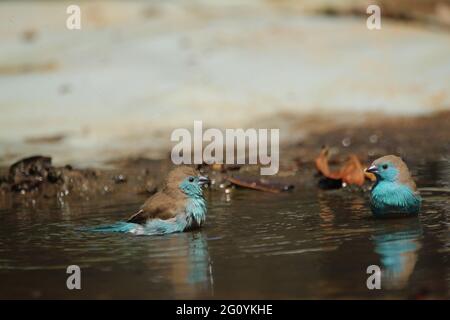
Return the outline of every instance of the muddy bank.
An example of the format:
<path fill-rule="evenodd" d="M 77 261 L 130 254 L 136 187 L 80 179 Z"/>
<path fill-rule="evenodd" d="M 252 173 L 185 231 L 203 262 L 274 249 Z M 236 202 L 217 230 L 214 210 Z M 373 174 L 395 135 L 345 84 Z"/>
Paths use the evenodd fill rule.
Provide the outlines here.
<path fill-rule="evenodd" d="M 433 114 L 428 116 L 414 117 L 402 117 L 386 118 L 377 116 L 369 117 L 361 123 L 356 125 L 346 124 L 329 129 L 317 123 L 317 129 L 297 143 L 292 145 L 284 150 L 284 159 L 298 159 L 299 163 L 307 164 L 313 160 L 320 146 L 327 145 L 331 147 L 337 158 L 341 159 L 350 153 L 355 153 L 363 162 L 387 154 L 396 154 L 402 156 L 408 162 L 416 162 L 426 160 L 437 160 L 448 159 L 450 152 L 450 112 L 446 111 Z M 321 123 L 326 125 L 327 121 L 323 119 Z"/>
<path fill-rule="evenodd" d="M 7 168 L 0 168 L 0 208 L 7 208 L 18 204 L 33 205 L 40 203 L 55 202 L 88 201 L 102 197 L 114 196 L 119 199 L 129 197 L 130 195 L 146 197 L 151 195 L 157 191 L 157 187 L 164 176 L 157 174 L 165 165 L 149 160 L 145 160 L 146 165 L 134 167 L 130 165 L 125 169 L 110 169 L 106 170 L 90 169 L 76 169 L 69 164 L 61 167 L 53 165 L 51 157 L 39 156 L 32 156 L 18 161 Z"/>
<path fill-rule="evenodd" d="M 335 169 L 343 165 L 350 155 L 356 155 L 364 168 L 374 159 L 385 154 L 396 154 L 402 156 L 411 166 L 413 170 L 415 165 L 424 161 L 447 160 L 450 154 L 450 131 L 448 127 L 450 120 L 450 112 L 444 112 L 433 115 L 414 118 L 378 118 L 358 125 L 337 127 L 328 130 L 320 125 L 322 120 L 316 119 L 315 124 L 318 129 L 295 143 L 282 146 L 280 153 L 280 171 L 276 176 L 259 179 L 259 167 L 246 165 L 242 166 L 199 166 L 200 170 L 210 175 L 213 182 L 210 188 L 213 192 L 218 191 L 228 193 L 237 186 L 228 177 L 240 179 L 241 183 L 249 185 L 254 182 L 263 184 L 256 188 L 268 191 L 272 188 L 289 191 L 292 187 L 299 188 L 317 188 L 320 180 L 314 162 L 322 147 L 326 145 L 330 148 L 330 166 Z M 34 203 L 38 201 L 88 201 L 97 197 L 124 197 L 135 196 L 144 199 L 155 192 L 172 166 L 169 156 L 164 160 L 155 160 L 144 158 L 123 158 L 108 162 L 109 169 L 78 169 L 69 164 L 61 167 L 52 165 L 51 157 L 35 156 L 18 161 L 10 166 L 0 168 L 0 207 L 6 207 L 19 203 Z M 371 184 L 366 182 L 363 189 Z M 304 121 L 299 119 L 299 125 Z"/>

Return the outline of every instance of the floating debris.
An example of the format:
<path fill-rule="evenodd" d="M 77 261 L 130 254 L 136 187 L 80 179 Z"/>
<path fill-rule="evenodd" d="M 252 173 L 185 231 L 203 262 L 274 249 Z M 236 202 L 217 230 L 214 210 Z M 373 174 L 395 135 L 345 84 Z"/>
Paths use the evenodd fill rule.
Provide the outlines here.
<path fill-rule="evenodd" d="M 231 183 L 237 186 L 244 188 L 274 193 L 278 193 L 291 190 L 295 187 L 292 185 L 284 184 L 279 182 L 269 181 L 260 178 L 250 177 L 227 177 L 226 179 Z"/>

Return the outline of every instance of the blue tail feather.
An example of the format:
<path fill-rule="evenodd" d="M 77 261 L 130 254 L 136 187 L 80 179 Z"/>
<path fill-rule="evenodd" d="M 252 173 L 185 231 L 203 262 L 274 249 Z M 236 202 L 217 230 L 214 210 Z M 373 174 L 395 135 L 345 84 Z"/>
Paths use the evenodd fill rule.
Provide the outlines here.
<path fill-rule="evenodd" d="M 126 222 L 119 222 L 112 224 L 108 225 L 104 225 L 91 228 L 88 228 L 87 231 L 100 232 L 119 232 L 123 233 L 130 232 L 134 232 L 139 226 L 138 224 Z"/>
<path fill-rule="evenodd" d="M 183 232 L 186 228 L 187 224 L 186 220 L 181 217 L 177 217 L 177 219 L 173 220 L 167 220 L 155 219 L 149 220 L 146 224 L 142 225 L 134 223 L 126 222 L 119 222 L 108 225 L 102 225 L 94 227 L 84 229 L 84 231 L 99 232 L 111 232 L 128 233 L 132 233 L 138 235 L 161 235 L 179 232 Z"/>

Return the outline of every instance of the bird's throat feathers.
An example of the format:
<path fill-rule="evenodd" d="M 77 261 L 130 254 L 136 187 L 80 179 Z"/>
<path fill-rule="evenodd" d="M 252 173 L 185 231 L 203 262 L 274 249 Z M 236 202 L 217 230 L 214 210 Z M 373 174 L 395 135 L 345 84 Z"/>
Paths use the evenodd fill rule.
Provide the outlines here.
<path fill-rule="evenodd" d="M 401 184 L 396 182 L 384 181 L 379 181 L 373 188 L 371 194 L 371 204 L 373 208 L 377 211 L 382 211 L 386 210 L 390 208 L 397 208 L 401 211 L 412 212 L 416 212 L 420 208 L 421 200 L 420 196 L 416 192 L 406 185 Z"/>
<path fill-rule="evenodd" d="M 193 197 L 188 197 L 187 202 L 186 208 L 186 212 L 188 219 L 188 220 L 192 219 L 192 221 L 187 221 L 191 224 L 195 223 L 197 226 L 201 226 L 204 222 L 206 218 L 206 202 L 203 196 L 197 196 Z"/>

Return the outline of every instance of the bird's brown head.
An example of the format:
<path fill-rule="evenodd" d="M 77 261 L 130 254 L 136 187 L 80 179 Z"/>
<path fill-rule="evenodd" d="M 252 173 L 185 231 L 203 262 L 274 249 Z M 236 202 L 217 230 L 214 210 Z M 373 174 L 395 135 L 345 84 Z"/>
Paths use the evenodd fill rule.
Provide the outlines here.
<path fill-rule="evenodd" d="M 376 159 L 366 171 L 375 174 L 378 180 L 382 180 L 401 183 L 409 185 L 415 189 L 415 184 L 411 177 L 411 175 L 407 166 L 403 160 L 399 157 L 394 155 L 388 155 Z"/>
<path fill-rule="evenodd" d="M 174 191 L 172 192 L 180 191 L 189 196 L 194 196 L 202 193 L 202 186 L 203 186 L 209 183 L 209 179 L 207 177 L 200 175 L 200 173 L 192 167 L 188 166 L 178 166 L 171 171 L 168 175 L 166 182 L 166 191 Z"/>

